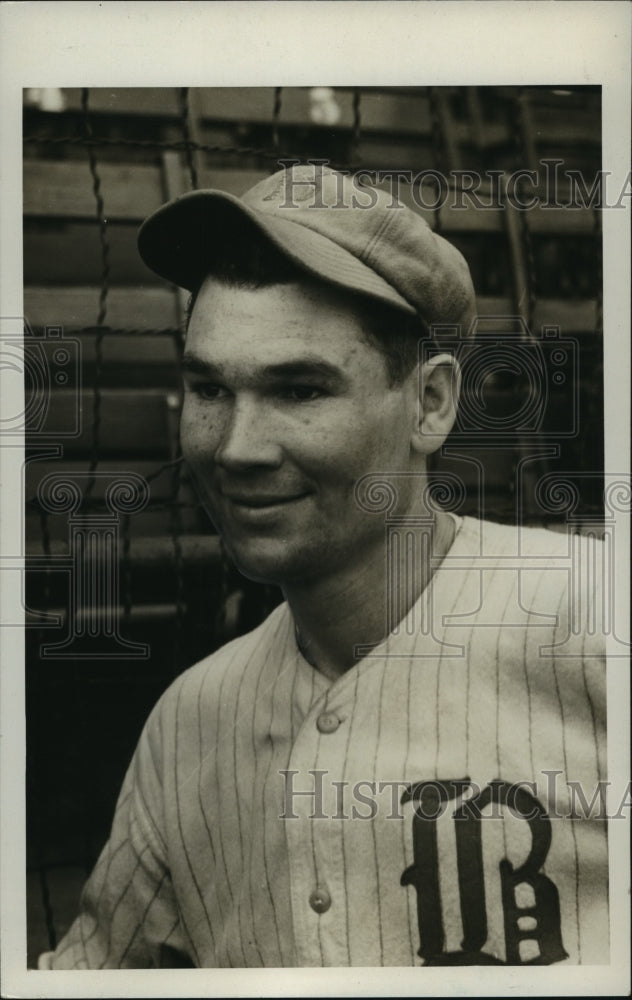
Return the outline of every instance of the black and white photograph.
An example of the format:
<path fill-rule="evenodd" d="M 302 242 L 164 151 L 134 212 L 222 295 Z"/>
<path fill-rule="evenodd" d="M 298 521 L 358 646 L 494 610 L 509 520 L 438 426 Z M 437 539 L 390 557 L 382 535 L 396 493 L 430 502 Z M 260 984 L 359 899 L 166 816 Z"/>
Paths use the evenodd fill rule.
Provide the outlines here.
<path fill-rule="evenodd" d="M 396 3 L 25 4 L 20 35 L 37 39 L 23 67 L 4 70 L 2 292 L 2 540 L 3 996 L 454 995 L 625 995 L 629 989 L 629 474 L 630 340 L 629 7 L 564 1 L 558 4 Z M 54 5 L 69 33 L 67 72 L 43 53 Z M 0 9 L 16 38 L 20 11 Z M 202 28 L 216 64 L 202 64 Z"/>

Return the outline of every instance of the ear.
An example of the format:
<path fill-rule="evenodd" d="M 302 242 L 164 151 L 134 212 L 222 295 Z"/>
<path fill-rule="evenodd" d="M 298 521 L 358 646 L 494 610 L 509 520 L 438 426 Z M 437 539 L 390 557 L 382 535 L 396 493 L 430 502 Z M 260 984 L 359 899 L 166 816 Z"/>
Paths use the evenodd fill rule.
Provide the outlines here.
<path fill-rule="evenodd" d="M 433 357 L 420 366 L 418 373 L 418 416 L 413 435 L 413 447 L 417 453 L 425 455 L 431 454 L 440 448 L 453 426 L 456 418 L 461 380 L 461 371 L 457 360 L 450 353 L 442 353 Z"/>

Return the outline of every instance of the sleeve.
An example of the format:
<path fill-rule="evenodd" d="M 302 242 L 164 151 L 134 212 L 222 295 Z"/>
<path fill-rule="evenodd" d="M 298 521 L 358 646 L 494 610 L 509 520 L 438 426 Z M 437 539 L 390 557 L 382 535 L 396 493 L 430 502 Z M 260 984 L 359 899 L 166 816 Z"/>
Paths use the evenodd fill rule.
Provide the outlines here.
<path fill-rule="evenodd" d="M 173 967 L 190 964 L 170 875 L 165 837 L 160 769 L 156 766 L 155 758 L 160 749 L 156 736 L 158 714 L 155 710 L 144 730 L 124 781 L 116 808 L 110 836 L 82 893 L 78 916 L 54 952 L 43 953 L 38 967 L 52 969 L 95 969 Z"/>

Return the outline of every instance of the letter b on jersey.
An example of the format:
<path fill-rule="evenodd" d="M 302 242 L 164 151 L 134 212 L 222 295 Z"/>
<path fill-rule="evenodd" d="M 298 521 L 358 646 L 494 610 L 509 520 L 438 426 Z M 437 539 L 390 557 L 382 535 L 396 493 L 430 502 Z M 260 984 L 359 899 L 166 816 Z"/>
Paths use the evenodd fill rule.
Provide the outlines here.
<path fill-rule="evenodd" d="M 416 804 L 413 818 L 413 864 L 402 873 L 401 885 L 413 885 L 417 893 L 417 911 L 420 939 L 418 953 L 426 965 L 525 964 L 552 964 L 568 957 L 562 945 L 558 890 L 552 880 L 540 872 L 551 843 L 551 823 L 543 807 L 525 788 L 494 780 L 474 797 L 460 804 L 454 812 L 458 887 L 463 935 L 460 951 L 446 952 L 442 913 L 437 830 L 437 818 L 442 813 L 441 805 L 456 800 L 470 784 L 468 778 L 446 781 L 428 781 L 409 786 L 402 796 L 402 804 L 411 800 Z M 482 813 L 489 805 L 508 809 L 528 825 L 531 841 L 529 853 L 523 864 L 515 868 L 506 857 L 499 861 L 505 944 L 505 962 L 483 950 L 488 937 L 487 906 L 482 840 L 484 820 L 492 821 Z M 518 906 L 517 893 L 526 885 L 530 903 L 526 906 Z M 496 811 L 493 821 L 501 821 Z M 528 943 L 523 952 L 522 942 Z"/>

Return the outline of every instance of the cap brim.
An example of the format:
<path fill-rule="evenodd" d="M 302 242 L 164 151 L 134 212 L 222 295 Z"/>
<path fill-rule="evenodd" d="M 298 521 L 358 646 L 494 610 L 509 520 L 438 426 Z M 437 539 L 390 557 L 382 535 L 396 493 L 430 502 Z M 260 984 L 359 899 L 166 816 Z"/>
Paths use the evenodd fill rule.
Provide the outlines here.
<path fill-rule="evenodd" d="M 197 289 L 208 273 L 211 260 L 217 256 L 218 241 L 229 247 L 239 221 L 247 220 L 279 250 L 306 272 L 336 286 L 380 300 L 412 315 L 416 315 L 416 309 L 379 275 L 352 254 L 328 238 L 301 224 L 250 208 L 241 199 L 221 190 L 207 189 L 189 193 L 163 206 L 144 222 L 138 233 L 138 246 L 141 257 L 150 269 L 167 280 L 190 291 Z"/>

